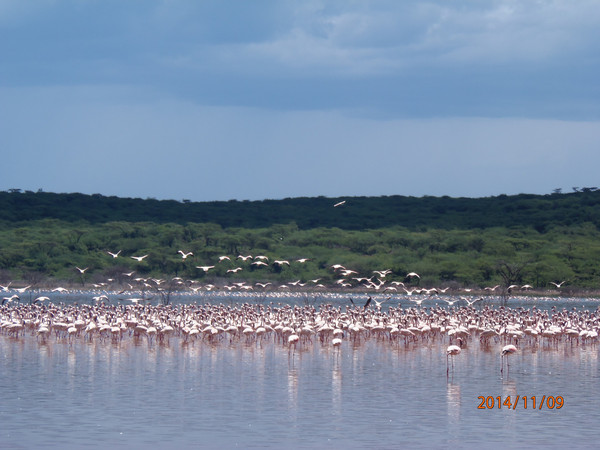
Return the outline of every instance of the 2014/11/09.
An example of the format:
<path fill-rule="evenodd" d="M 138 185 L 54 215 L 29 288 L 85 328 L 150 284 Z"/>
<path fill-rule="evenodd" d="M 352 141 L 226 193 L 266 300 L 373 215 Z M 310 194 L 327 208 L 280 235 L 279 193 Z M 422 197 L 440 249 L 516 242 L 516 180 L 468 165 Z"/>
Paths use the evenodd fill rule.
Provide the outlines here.
<path fill-rule="evenodd" d="M 523 396 L 517 395 L 513 404 L 511 396 L 507 396 L 502 402 L 502 396 L 492 397 L 494 396 L 477 396 L 481 401 L 478 406 L 478 409 L 492 409 L 496 406 L 500 410 L 503 406 L 515 410 L 520 401 L 524 409 L 528 409 L 528 408 L 541 410 L 542 408 L 546 407 L 546 409 L 561 409 L 564 405 L 564 398 L 561 396 L 548 396 L 544 395 L 538 403 L 539 398 L 535 396 Z"/>

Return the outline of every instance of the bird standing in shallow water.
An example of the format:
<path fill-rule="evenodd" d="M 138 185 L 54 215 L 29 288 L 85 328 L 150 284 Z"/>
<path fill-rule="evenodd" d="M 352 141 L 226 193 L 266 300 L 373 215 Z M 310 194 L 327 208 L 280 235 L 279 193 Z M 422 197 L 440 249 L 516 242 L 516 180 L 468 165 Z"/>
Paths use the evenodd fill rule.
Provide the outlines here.
<path fill-rule="evenodd" d="M 459 354 L 461 353 L 461 349 L 462 348 L 457 345 L 449 345 L 447 349 L 447 375 L 448 377 L 449 369 L 449 357 L 452 357 L 452 368 L 454 372 L 454 356 Z"/>
<path fill-rule="evenodd" d="M 508 355 L 512 354 L 516 352 L 517 352 L 517 347 L 514 345 L 510 344 L 503 347 L 501 353 L 501 359 L 502 357 L 501 366 L 501 374 L 503 371 L 503 366 L 504 358 L 506 355 L 506 359 L 507 371 L 508 373 L 509 367 Z"/>

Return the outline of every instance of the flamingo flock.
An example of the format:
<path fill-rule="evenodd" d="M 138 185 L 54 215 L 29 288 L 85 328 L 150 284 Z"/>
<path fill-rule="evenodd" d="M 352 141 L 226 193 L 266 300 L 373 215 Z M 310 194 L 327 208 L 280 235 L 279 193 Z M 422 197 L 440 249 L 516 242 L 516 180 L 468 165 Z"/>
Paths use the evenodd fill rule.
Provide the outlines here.
<path fill-rule="evenodd" d="M 309 348 L 314 345 L 329 346 L 340 352 L 344 345 L 359 346 L 370 340 L 400 351 L 402 347 L 431 346 L 446 342 L 447 375 L 450 369 L 449 357 L 454 371 L 454 357 L 466 358 L 463 349 L 475 344 L 484 347 L 496 346 L 503 360 L 521 348 L 596 345 L 600 329 L 600 311 L 547 310 L 485 306 L 479 309 L 469 306 L 443 308 L 439 306 L 403 308 L 399 305 L 382 310 L 383 301 L 371 302 L 371 298 L 364 305 L 327 303 L 301 306 L 280 303 L 184 304 L 163 306 L 145 304 L 141 301 L 115 305 L 100 300 L 90 304 L 56 304 L 41 299 L 30 304 L 7 302 L 0 307 L 0 336 L 15 339 L 35 339 L 43 345 L 53 341 L 72 343 L 95 340 L 103 342 L 120 343 L 128 340 L 149 345 L 172 345 L 172 340 L 182 345 L 284 345 L 293 356 L 298 347 Z"/>

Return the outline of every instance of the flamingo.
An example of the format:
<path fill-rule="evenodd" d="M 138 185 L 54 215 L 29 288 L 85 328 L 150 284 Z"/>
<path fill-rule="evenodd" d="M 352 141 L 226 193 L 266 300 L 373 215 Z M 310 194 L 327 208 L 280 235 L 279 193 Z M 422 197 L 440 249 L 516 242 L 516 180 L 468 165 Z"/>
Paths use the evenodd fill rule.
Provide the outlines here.
<path fill-rule="evenodd" d="M 366 309 L 370 304 L 372 300 L 372 297 L 368 297 L 368 298 L 363 308 Z"/>
<path fill-rule="evenodd" d="M 258 260 L 260 261 L 254 261 L 251 265 L 259 267 L 257 266 L 268 266 L 268 264 L 263 261 L 262 261 Z"/>
<path fill-rule="evenodd" d="M 346 269 L 343 270 L 339 273 L 343 276 L 347 276 L 353 274 L 358 274 L 358 272 L 352 270 Z"/>
<path fill-rule="evenodd" d="M 288 352 L 291 351 L 292 344 L 294 347 L 294 352 L 295 352 L 297 344 L 299 340 L 299 336 L 297 334 L 293 333 L 288 337 L 287 341 L 289 348 Z"/>
<path fill-rule="evenodd" d="M 457 345 L 449 345 L 446 352 L 447 354 L 447 375 L 448 377 L 449 369 L 449 360 L 448 362 L 450 355 L 452 358 L 452 368 L 454 372 L 454 356 L 460 354 L 462 350 L 460 349 L 462 348 Z"/>
<path fill-rule="evenodd" d="M 384 300 L 380 301 L 378 301 L 374 299 L 373 298 L 374 303 L 375 301 L 376 307 L 380 312 L 381 309 L 381 305 L 386 302 L 386 301 L 391 299 L 391 297 L 389 297 Z"/>
<path fill-rule="evenodd" d="M 517 347 L 514 345 L 510 344 L 503 347 L 501 353 L 502 362 L 501 367 L 501 374 L 503 371 L 503 363 L 505 355 L 507 359 L 506 361 L 507 369 L 508 372 L 509 368 L 508 355 L 512 354 L 516 352 L 517 352 Z"/>
<path fill-rule="evenodd" d="M 1 304 L 4 305 L 5 303 L 9 303 L 16 300 L 20 300 L 20 297 L 17 295 L 15 294 L 10 297 L 4 297 Z"/>
<path fill-rule="evenodd" d="M 392 272 L 392 271 L 388 269 L 380 271 L 375 270 L 372 272 L 378 274 L 380 278 L 385 278 L 387 274 L 393 273 Z"/>
<path fill-rule="evenodd" d="M 182 255 L 182 259 L 184 260 L 188 258 L 189 256 L 193 256 L 193 252 L 187 252 L 187 253 L 181 250 L 179 250 L 178 253 L 180 253 Z"/>
<path fill-rule="evenodd" d="M 450 300 L 445 298 L 441 298 L 440 300 L 444 301 L 449 305 L 447 306 L 452 306 L 458 301 L 461 299 L 462 299 L 462 297 L 458 299 Z"/>
<path fill-rule="evenodd" d="M 342 343 L 342 339 L 338 337 L 337 337 L 332 340 L 332 345 L 337 351 L 337 355 L 339 358 L 339 354 Z"/>
<path fill-rule="evenodd" d="M 481 297 L 479 298 L 474 300 L 470 300 L 467 298 L 462 296 L 459 298 L 467 302 L 470 308 L 475 302 L 481 301 L 484 299 Z"/>

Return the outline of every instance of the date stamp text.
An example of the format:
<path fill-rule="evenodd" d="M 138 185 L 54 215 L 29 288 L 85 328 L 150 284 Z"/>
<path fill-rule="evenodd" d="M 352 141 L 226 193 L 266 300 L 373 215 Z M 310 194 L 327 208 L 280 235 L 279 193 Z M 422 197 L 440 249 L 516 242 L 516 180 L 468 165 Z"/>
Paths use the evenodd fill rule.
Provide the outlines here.
<path fill-rule="evenodd" d="M 500 396 L 478 396 L 480 402 L 477 408 L 480 409 L 500 409 L 504 408 L 516 410 L 517 408 L 539 410 L 546 409 L 550 410 L 555 409 L 561 409 L 564 405 L 564 398 L 561 396 L 523 396 L 517 395 L 512 397 L 508 396 L 504 397 Z"/>

